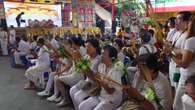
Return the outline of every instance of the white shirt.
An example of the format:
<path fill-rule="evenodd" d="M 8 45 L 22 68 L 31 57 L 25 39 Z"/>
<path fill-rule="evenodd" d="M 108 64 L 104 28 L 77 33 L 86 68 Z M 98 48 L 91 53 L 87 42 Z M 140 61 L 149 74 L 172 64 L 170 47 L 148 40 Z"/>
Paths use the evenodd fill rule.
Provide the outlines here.
<path fill-rule="evenodd" d="M 30 48 L 32 49 L 36 49 L 37 47 L 37 43 L 38 42 L 34 41 L 30 44 Z"/>
<path fill-rule="evenodd" d="M 167 35 L 167 36 L 166 40 L 172 42 L 174 35 L 177 31 L 175 28 L 171 28 Z"/>
<path fill-rule="evenodd" d="M 157 95 L 160 100 L 160 103 L 164 109 L 162 110 L 171 110 L 172 106 L 172 100 L 173 102 L 172 96 L 171 87 L 167 78 L 163 74 L 159 72 L 159 73 L 156 79 L 154 81 L 153 79 L 153 84 Z M 134 87 L 139 90 L 143 95 L 144 93 L 144 91 L 143 91 L 146 86 L 147 88 L 147 84 L 145 80 L 144 82 L 141 78 L 140 80 L 140 76 L 139 72 L 137 72 L 134 78 L 133 84 L 133 88 Z"/>
<path fill-rule="evenodd" d="M 194 110 L 195 108 L 195 103 L 191 97 L 186 94 L 185 93 L 182 97 L 183 106 L 183 110 Z"/>
<path fill-rule="evenodd" d="M 180 75 L 184 76 L 187 76 L 188 77 L 192 75 L 195 75 L 195 58 L 193 57 L 192 61 L 191 62 L 187 68 L 181 68 L 180 70 L 182 74 Z M 193 55 L 195 55 L 195 37 L 190 37 L 192 38 L 188 38 L 185 43 L 184 50 L 187 50 L 193 53 Z"/>
<path fill-rule="evenodd" d="M 19 45 L 18 43 L 18 48 L 17 48 L 19 52 L 20 53 L 24 55 L 28 54 L 30 51 L 30 47 L 29 43 L 25 42 L 24 40 L 20 40 Z"/>
<path fill-rule="evenodd" d="M 54 38 L 53 38 L 50 43 L 51 43 L 51 44 L 54 49 L 58 49 L 60 47 L 58 41 Z"/>
<path fill-rule="evenodd" d="M 160 104 L 163 106 L 164 110 L 171 110 L 172 106 L 172 100 L 173 102 L 172 96 L 173 98 L 172 94 L 171 87 L 169 82 L 167 78 L 163 74 L 159 72 L 159 73 L 158 77 L 154 80 L 153 79 L 153 83 L 155 88 L 156 93 L 160 100 Z"/>
<path fill-rule="evenodd" d="M 122 92 L 121 88 L 119 88 L 116 84 L 116 86 L 113 84 L 111 84 L 110 87 L 114 87 L 115 88 L 115 92 L 112 94 L 108 94 L 104 88 L 102 87 L 100 94 L 100 98 L 104 98 L 103 99 L 108 101 L 115 102 L 117 100 L 116 97 L 122 97 Z M 108 73 L 107 71 L 106 74 L 103 74 L 107 77 L 108 77 L 113 80 L 121 84 L 121 81 L 122 73 L 114 68 L 111 68 Z M 108 84 L 110 83 L 109 81 Z"/>
<path fill-rule="evenodd" d="M 41 47 L 38 53 L 38 58 L 36 64 L 37 65 L 46 66 L 46 67 L 50 66 L 50 59 L 48 51 L 47 53 L 48 50 L 46 46 L 42 46 L 44 47 Z"/>
<path fill-rule="evenodd" d="M 91 66 L 90 67 L 93 72 L 97 72 L 98 70 L 98 65 L 99 65 L 101 61 L 101 57 L 102 56 L 98 55 L 91 61 Z"/>
<path fill-rule="evenodd" d="M 9 42 L 12 44 L 14 44 L 16 40 L 15 37 L 16 39 L 16 33 L 14 29 L 12 29 L 8 32 L 10 33 L 9 40 Z"/>
<path fill-rule="evenodd" d="M 186 38 L 188 34 L 187 32 L 182 33 L 180 32 L 179 32 L 177 37 L 176 35 L 177 38 L 175 38 L 176 44 L 175 42 L 175 47 L 181 49 L 185 47 L 185 44 Z M 180 38 L 178 38 L 178 37 L 179 37 Z"/>
<path fill-rule="evenodd" d="M 156 47 L 154 45 L 150 44 L 144 44 L 140 47 L 139 51 L 139 55 L 148 54 L 147 48 L 149 51 L 149 53 L 156 53 L 157 51 Z"/>
<path fill-rule="evenodd" d="M 98 65 L 99 65 L 101 61 L 101 57 L 102 56 L 98 55 L 91 61 L 90 69 L 95 73 L 99 72 L 98 71 Z M 92 83 L 94 82 L 87 77 L 86 81 L 90 81 Z"/>

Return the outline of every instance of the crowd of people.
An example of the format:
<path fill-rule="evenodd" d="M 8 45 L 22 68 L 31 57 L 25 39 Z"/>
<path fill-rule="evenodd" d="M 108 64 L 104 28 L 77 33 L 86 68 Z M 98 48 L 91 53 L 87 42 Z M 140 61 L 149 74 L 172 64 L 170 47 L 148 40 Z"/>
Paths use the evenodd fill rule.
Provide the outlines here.
<path fill-rule="evenodd" d="M 0 34 L 1 54 L 5 56 L 9 54 L 12 59 L 12 64 L 15 67 L 20 64 L 26 68 L 25 75 L 27 82 L 24 88 L 26 90 L 35 90 L 37 91 L 37 95 L 41 97 L 47 97 L 45 100 L 56 103 L 57 107 L 73 106 L 75 110 L 195 110 L 195 60 L 194 56 L 195 52 L 195 17 L 189 12 L 185 11 L 177 13 L 177 17 L 171 17 L 168 21 L 169 32 L 166 35 L 163 42 L 156 41 L 155 30 L 141 28 L 138 35 L 131 39 L 124 38 L 122 34 L 118 37 L 94 35 L 83 33 L 76 35 L 73 34 L 67 35 L 63 38 L 56 36 L 33 36 L 33 38 L 27 38 L 23 36 L 18 37 L 13 27 L 7 33 L 5 30 L 1 30 Z M 89 61 L 89 71 L 79 71 L 78 63 L 84 59 Z M 165 66 L 169 66 L 169 69 L 165 70 Z"/>

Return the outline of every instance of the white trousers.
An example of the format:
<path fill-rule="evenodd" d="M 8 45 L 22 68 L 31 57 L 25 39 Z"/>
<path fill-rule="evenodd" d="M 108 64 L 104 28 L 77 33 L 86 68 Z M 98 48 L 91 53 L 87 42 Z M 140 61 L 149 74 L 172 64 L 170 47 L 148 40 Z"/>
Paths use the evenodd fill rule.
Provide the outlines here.
<path fill-rule="evenodd" d="M 78 73 L 76 72 L 72 72 L 71 74 L 60 76 L 59 79 L 65 83 L 65 84 L 70 86 L 71 87 L 78 83 L 80 80 L 84 79 L 84 78 L 83 74 Z"/>
<path fill-rule="evenodd" d="M 34 84 L 37 86 L 40 86 L 40 82 L 39 84 L 41 78 L 42 78 L 44 72 L 48 72 L 49 71 L 49 67 L 44 66 L 40 65 L 37 65 L 33 66 L 27 69 L 25 73 L 26 78 L 31 81 L 35 83 Z"/>
<path fill-rule="evenodd" d="M 45 91 L 50 92 L 50 90 L 51 90 L 54 83 L 55 72 L 51 72 L 49 75 L 49 77 L 48 81 L 46 85 Z"/>
<path fill-rule="evenodd" d="M 79 110 L 116 110 L 118 108 L 121 103 L 122 99 L 122 92 L 117 90 L 111 95 L 109 95 L 109 99 L 107 96 L 107 98 L 99 96 L 95 97 L 91 97 L 85 100 L 79 104 Z"/>
<path fill-rule="evenodd" d="M 176 90 L 176 93 L 173 106 L 173 110 L 183 110 L 182 97 L 184 95 L 185 91 L 185 81 L 186 81 L 188 77 L 183 75 L 181 75 L 178 86 Z M 185 74 L 187 73 L 182 73 Z"/>
<path fill-rule="evenodd" d="M 80 91 L 76 92 L 73 99 L 75 103 L 75 107 L 77 108 L 80 104 L 81 103 L 88 97 L 89 97 L 89 94 L 82 90 L 78 90 Z"/>
<path fill-rule="evenodd" d="M 80 90 L 76 85 L 76 83 L 72 88 L 71 86 L 70 92 L 70 96 L 72 100 L 75 110 L 78 110 L 78 107 L 75 101 L 74 97 L 75 93 L 79 91 Z"/>
<path fill-rule="evenodd" d="M 21 55 L 20 52 L 15 51 L 14 54 L 14 58 L 15 64 L 22 64 L 22 62 L 20 58 Z"/>
<path fill-rule="evenodd" d="M 116 109 L 119 105 L 118 103 L 117 105 L 114 103 L 112 103 L 107 100 L 101 99 L 98 97 L 91 97 L 82 102 L 79 106 L 79 110 L 116 110 Z"/>
<path fill-rule="evenodd" d="M 70 96 L 74 105 L 74 108 L 77 110 L 78 110 L 78 107 L 81 102 L 84 101 L 85 98 L 89 96 L 86 92 L 80 89 L 81 88 L 80 85 L 81 87 L 80 82 L 79 82 L 73 86 L 70 90 Z M 84 79 L 83 81 L 85 81 Z"/>

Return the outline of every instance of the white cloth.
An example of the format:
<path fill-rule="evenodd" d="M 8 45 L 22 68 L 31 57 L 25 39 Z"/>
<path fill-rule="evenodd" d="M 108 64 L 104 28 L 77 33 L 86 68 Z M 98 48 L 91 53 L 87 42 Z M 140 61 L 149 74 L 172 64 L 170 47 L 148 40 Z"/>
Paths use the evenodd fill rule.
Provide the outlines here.
<path fill-rule="evenodd" d="M 183 110 L 194 110 L 195 108 L 195 103 L 191 97 L 186 94 L 185 93 L 182 97 L 183 106 Z"/>
<path fill-rule="evenodd" d="M 60 47 L 58 41 L 54 38 L 53 38 L 50 43 L 51 43 L 51 44 L 54 49 L 58 49 Z"/>
<path fill-rule="evenodd" d="M 2 53 L 2 55 L 8 55 L 8 47 L 7 49 L 8 43 L 8 36 L 7 32 L 3 31 L 1 31 L 0 34 L 0 42 Z"/>
<path fill-rule="evenodd" d="M 11 29 L 9 32 L 9 40 L 10 44 L 14 44 L 16 40 L 16 33 L 15 29 Z"/>
<path fill-rule="evenodd" d="M 148 54 L 147 48 L 148 49 L 150 53 L 156 53 L 157 51 L 156 47 L 154 45 L 150 44 L 144 44 L 140 47 L 139 51 L 139 55 Z"/>
<path fill-rule="evenodd" d="M 175 98 L 173 108 L 174 106 L 174 110 L 183 110 L 182 102 L 181 98 L 185 92 L 184 89 L 185 91 L 185 81 L 191 76 L 195 74 L 195 59 L 194 56 L 190 64 L 187 68 L 181 68 L 180 71 L 181 75 L 178 86 L 176 93 L 176 97 Z M 185 44 L 183 48 L 183 49 L 187 50 L 193 53 L 194 55 L 195 51 L 195 47 L 194 46 L 195 42 L 195 38 L 194 37 L 190 37 L 192 38 L 188 38 L 185 42 Z"/>

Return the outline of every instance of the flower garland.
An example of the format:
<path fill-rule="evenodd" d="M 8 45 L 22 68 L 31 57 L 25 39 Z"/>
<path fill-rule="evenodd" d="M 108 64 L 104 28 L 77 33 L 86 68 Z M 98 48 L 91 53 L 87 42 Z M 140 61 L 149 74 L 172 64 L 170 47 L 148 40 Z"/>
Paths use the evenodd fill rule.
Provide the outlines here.
<path fill-rule="evenodd" d="M 75 64 L 75 68 L 78 73 L 85 72 L 90 70 L 90 66 L 91 64 L 90 60 L 86 59 L 82 59 Z"/>

